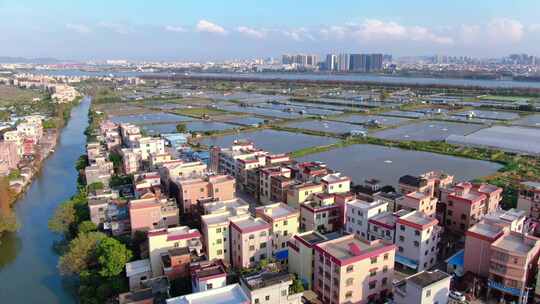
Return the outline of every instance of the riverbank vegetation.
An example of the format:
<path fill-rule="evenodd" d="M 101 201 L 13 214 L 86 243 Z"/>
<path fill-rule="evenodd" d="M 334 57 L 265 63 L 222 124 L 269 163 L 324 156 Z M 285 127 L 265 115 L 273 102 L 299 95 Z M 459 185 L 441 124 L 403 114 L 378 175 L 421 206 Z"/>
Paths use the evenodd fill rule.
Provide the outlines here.
<path fill-rule="evenodd" d="M 56 246 L 60 254 L 58 266 L 61 275 L 77 277 L 79 302 L 85 304 L 104 303 L 120 293 L 127 291 L 127 286 L 123 274 L 125 263 L 129 262 L 133 256 L 130 243 L 126 243 L 124 239 L 118 239 L 97 231 L 98 227 L 89 218 L 87 188 L 100 188 L 100 185 L 90 185 L 86 187 L 84 183 L 79 186 L 79 190 L 73 197 L 59 204 L 48 224 L 50 230 L 63 236 L 63 240 Z M 78 169 L 85 158 L 81 157 L 77 163 Z"/>

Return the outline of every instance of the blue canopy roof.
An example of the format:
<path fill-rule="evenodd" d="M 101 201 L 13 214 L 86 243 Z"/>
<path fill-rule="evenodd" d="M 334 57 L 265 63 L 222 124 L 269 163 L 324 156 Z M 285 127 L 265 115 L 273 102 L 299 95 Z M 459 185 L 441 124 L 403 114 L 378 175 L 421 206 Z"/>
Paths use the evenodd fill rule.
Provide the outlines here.
<path fill-rule="evenodd" d="M 413 260 L 403 256 L 395 254 L 395 261 L 401 264 L 410 268 L 415 269 L 419 266 L 418 265 L 417 261 Z"/>

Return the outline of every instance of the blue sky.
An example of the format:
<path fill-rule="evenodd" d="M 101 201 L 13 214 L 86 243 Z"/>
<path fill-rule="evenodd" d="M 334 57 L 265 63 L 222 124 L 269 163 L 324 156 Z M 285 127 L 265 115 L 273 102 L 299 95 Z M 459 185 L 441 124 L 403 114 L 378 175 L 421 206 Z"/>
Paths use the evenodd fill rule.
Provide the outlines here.
<path fill-rule="evenodd" d="M 118 58 L 135 59 L 214 60 L 278 56 L 287 52 L 300 52 L 322 54 L 329 52 L 385 52 L 396 56 L 441 54 L 489 57 L 506 55 L 511 52 L 524 52 L 540 55 L 540 0 L 380 0 L 376 1 L 358 0 L 273 0 L 269 1 L 245 0 L 198 1 L 184 0 L 70 0 L 17 0 L 0 0 L 0 56 L 53 57 L 69 59 L 105 59 Z"/>

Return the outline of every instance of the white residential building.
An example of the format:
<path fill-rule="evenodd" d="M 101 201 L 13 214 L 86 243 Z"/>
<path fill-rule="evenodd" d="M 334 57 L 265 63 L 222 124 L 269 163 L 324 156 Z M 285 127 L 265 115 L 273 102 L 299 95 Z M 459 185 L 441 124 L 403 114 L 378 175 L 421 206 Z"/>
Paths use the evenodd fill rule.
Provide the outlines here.
<path fill-rule="evenodd" d="M 373 217 L 382 213 L 386 212 L 388 207 L 388 203 L 381 201 L 374 201 L 370 202 L 358 199 L 346 202 L 345 207 L 346 221 L 345 228 L 348 233 L 353 233 L 363 238 L 368 238 L 369 224 L 369 220 Z"/>
<path fill-rule="evenodd" d="M 423 271 L 406 278 L 395 285 L 394 292 L 394 300 L 396 304 L 409 304 L 413 303 L 418 304 L 448 304 L 449 299 L 451 275 L 439 270 L 433 271 Z"/>

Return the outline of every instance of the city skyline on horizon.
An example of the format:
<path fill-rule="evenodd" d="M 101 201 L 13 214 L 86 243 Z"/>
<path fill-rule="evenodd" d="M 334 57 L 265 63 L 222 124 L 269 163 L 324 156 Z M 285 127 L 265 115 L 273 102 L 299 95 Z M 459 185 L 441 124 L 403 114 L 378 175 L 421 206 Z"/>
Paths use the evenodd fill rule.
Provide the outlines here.
<path fill-rule="evenodd" d="M 171 3 L 162 2 L 149 5 L 143 1 L 117 1 L 111 4 L 101 0 L 90 3 L 74 3 L 64 0 L 47 3 L 31 0 L 22 3 L 10 0 L 0 1 L 0 25 L 4 30 L 0 42 L 4 47 L 0 56 L 36 58 L 49 57 L 77 61 L 110 59 L 198 61 L 276 57 L 284 53 L 310 53 L 322 55 L 329 53 L 384 53 L 396 56 L 423 56 L 435 54 L 489 58 L 500 57 L 513 53 L 527 53 L 540 56 L 540 25 L 532 12 L 540 10 L 540 3 L 530 0 L 508 3 L 502 0 L 468 2 L 461 0 L 433 4 L 426 0 L 404 3 L 392 0 L 381 3 L 350 1 L 342 1 L 339 6 L 330 7 L 323 1 L 309 1 L 260 3 L 244 0 L 235 0 L 222 3 L 216 1 Z"/>

